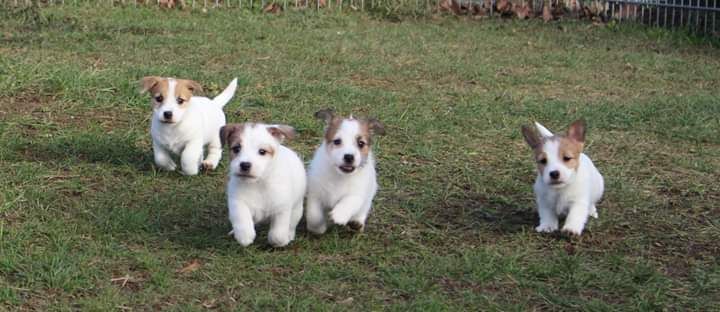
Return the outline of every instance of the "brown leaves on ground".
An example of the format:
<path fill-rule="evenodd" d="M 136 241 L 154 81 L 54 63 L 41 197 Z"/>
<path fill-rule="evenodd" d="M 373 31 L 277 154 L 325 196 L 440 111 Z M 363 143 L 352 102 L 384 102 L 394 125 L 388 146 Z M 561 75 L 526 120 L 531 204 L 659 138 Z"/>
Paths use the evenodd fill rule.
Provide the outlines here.
<path fill-rule="evenodd" d="M 274 3 L 270 3 L 263 8 L 263 13 L 277 14 L 283 11 L 283 9 L 282 5 L 272 2 Z"/>
<path fill-rule="evenodd" d="M 185 274 L 193 272 L 197 270 L 201 267 L 201 263 L 196 259 L 194 259 L 187 264 L 182 268 L 176 271 L 176 272 L 181 274 Z"/>

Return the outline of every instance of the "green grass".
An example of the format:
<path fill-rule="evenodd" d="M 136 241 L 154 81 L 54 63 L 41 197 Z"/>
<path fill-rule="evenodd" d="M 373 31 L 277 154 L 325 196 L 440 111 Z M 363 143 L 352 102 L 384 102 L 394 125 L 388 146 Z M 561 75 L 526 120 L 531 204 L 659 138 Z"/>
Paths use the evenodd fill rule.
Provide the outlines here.
<path fill-rule="evenodd" d="M 447 18 L 393 22 L 358 13 L 345 15 L 290 12 L 275 17 L 232 10 L 212 10 L 208 13 L 122 8 L 107 9 L 67 7 L 43 9 L 40 16 L 6 9 L 0 16 L 0 309 L 51 310 L 200 310 L 213 306 L 221 309 L 326 310 L 713 310 L 720 304 L 720 135 L 720 51 L 704 43 L 688 42 L 670 32 L 576 23 L 546 24 L 536 21 L 470 20 Z M 312 237 L 301 226 L 297 240 L 285 249 L 273 250 L 265 244 L 267 228 L 261 228 L 255 244 L 245 249 L 225 235 L 229 229 L 224 191 L 227 157 L 218 171 L 193 177 L 158 171 L 152 165 L 148 98 L 137 93 L 137 81 L 146 74 L 195 78 L 214 96 L 236 75 L 241 86 L 226 110 L 230 122 L 257 120 L 288 123 L 298 129 L 300 137 L 288 144 L 308 160 L 322 135 L 322 124 L 311 117 L 316 110 L 330 106 L 341 112 L 375 116 L 385 123 L 389 134 L 375 141 L 381 187 L 366 232 L 358 235 L 337 227 L 320 237 Z M 558 131 L 580 116 L 589 122 L 587 151 L 606 178 L 606 195 L 599 207 L 600 219 L 591 221 L 582 238 L 537 234 L 532 230 L 537 223 L 531 187 L 534 171 L 530 151 L 521 138 L 519 126 L 537 120 Z M 197 261 L 197 270 L 181 274 L 180 270 Z"/>

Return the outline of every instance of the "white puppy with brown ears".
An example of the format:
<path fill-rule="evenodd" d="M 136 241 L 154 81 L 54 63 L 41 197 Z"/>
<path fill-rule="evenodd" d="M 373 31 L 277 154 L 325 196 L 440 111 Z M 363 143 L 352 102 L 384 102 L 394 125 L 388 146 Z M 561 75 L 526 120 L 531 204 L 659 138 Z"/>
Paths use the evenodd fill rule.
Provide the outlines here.
<path fill-rule="evenodd" d="M 285 125 L 269 125 L 253 123 L 227 125 L 221 128 L 220 135 L 222 142 L 230 147 L 230 177 L 227 189 L 229 216 L 233 229 L 231 233 L 242 246 L 247 246 L 253 242 L 256 236 L 254 225 L 270 220 L 270 230 L 268 236 L 269 243 L 275 247 L 285 246 L 295 238 L 295 231 L 303 213 L 303 200 L 306 189 L 306 175 L 303 163 L 295 152 L 280 143 L 295 136 L 293 128 Z"/>
<path fill-rule="evenodd" d="M 174 171 L 177 166 L 172 156 L 180 155 L 182 173 L 186 175 L 196 175 L 201 167 L 207 170 L 211 170 L 216 168 L 222 156 L 222 148 L 218 132 L 225 123 L 225 116 L 222 109 L 232 99 L 237 87 L 237 77 L 232 81 L 225 90 L 212 100 L 206 97 L 193 96 L 194 92 L 203 90 L 197 81 L 151 76 L 141 79 L 141 92 L 151 92 L 153 113 L 151 120 L 151 134 L 153 141 L 154 158 L 156 165 L 165 170 Z M 207 156 L 203 161 L 203 149 L 207 146 L 208 150 Z"/>
<path fill-rule="evenodd" d="M 540 223 L 536 228 L 536 232 L 552 232 L 558 230 L 558 215 L 567 215 L 562 231 L 576 235 L 581 235 L 589 216 L 598 217 L 596 205 L 603 195 L 604 183 L 603 178 L 589 157 L 583 153 L 586 129 L 584 120 L 577 120 L 570 125 L 565 135 L 554 134 L 536 121 L 535 125 L 539 134 L 526 125 L 521 128 L 526 141 L 533 150 L 538 169 L 538 173 L 534 186 Z"/>
<path fill-rule="evenodd" d="M 333 223 L 340 225 L 347 225 L 356 230 L 362 231 L 371 208 L 372 202 L 378 188 L 376 180 L 375 162 L 371 148 L 371 141 L 372 135 L 384 135 L 384 127 L 380 122 L 374 119 L 362 119 L 337 117 L 331 110 L 321 110 L 316 113 L 314 117 L 325 120 L 326 124 L 324 139 L 322 143 L 315 153 L 308 172 L 308 188 L 306 214 L 307 229 L 316 234 L 323 234 L 327 228 L 327 217 L 331 219 Z"/>

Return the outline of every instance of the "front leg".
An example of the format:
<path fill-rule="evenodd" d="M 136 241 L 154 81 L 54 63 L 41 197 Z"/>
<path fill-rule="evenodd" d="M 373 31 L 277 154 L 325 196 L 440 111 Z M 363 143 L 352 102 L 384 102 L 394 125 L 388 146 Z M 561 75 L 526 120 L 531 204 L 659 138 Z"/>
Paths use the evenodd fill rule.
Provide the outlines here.
<path fill-rule="evenodd" d="M 218 165 L 222 156 L 222 147 L 219 136 L 211 141 L 208 145 L 208 153 L 207 157 L 203 160 L 201 165 L 204 170 L 214 170 Z"/>
<path fill-rule="evenodd" d="M 177 166 L 173 160 L 171 155 L 166 149 L 159 145 L 153 142 L 153 151 L 155 164 L 159 167 L 165 170 L 170 171 L 174 171 Z"/>
<path fill-rule="evenodd" d="M 340 200 L 330 212 L 330 217 L 335 224 L 342 225 L 346 225 L 353 216 L 359 211 L 362 206 L 364 202 L 364 198 L 359 196 L 347 196 Z"/>
<path fill-rule="evenodd" d="M 555 207 L 539 196 L 537 196 L 536 200 L 540 223 L 535 229 L 537 232 L 546 233 L 555 232 L 558 228 L 558 219 Z"/>
<path fill-rule="evenodd" d="M 287 245 L 291 241 L 291 236 L 289 231 L 291 222 L 292 210 L 293 207 L 286 207 L 283 211 L 272 217 L 271 222 L 268 238 L 269 243 L 274 247 L 283 247 Z"/>
<path fill-rule="evenodd" d="M 581 235 L 588 218 L 589 214 L 589 209 L 590 205 L 586 202 L 577 202 L 572 204 L 570 208 L 562 230 L 564 232 L 575 235 Z"/>
<path fill-rule="evenodd" d="M 246 247 L 254 241 L 256 234 L 254 227 L 253 218 L 249 208 L 238 199 L 234 198 L 228 198 L 229 218 L 233 228 L 231 232 L 236 240 L 244 247 Z"/>
<path fill-rule="evenodd" d="M 307 230 L 317 235 L 325 233 L 327 228 L 327 224 L 324 210 L 321 204 L 321 202 L 317 196 L 309 194 L 307 200 L 306 213 L 305 217 L 306 221 Z"/>
<path fill-rule="evenodd" d="M 201 142 L 189 142 L 185 147 L 181 155 L 182 173 L 186 175 L 194 175 L 198 174 L 200 165 L 202 158 L 203 151 Z"/>

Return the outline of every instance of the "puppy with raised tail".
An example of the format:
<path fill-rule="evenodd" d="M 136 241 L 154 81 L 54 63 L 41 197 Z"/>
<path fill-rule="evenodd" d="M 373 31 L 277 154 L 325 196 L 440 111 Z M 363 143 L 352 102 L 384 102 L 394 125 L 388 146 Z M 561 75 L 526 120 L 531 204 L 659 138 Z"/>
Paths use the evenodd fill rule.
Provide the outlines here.
<path fill-rule="evenodd" d="M 284 125 L 269 125 L 257 123 L 229 124 L 221 128 L 220 133 L 223 144 L 229 146 L 231 158 L 229 172 L 230 176 L 227 188 L 227 195 L 230 221 L 233 229 L 231 233 L 242 246 L 247 246 L 253 242 L 256 236 L 255 224 L 270 221 L 270 227 L 268 238 L 269 243 L 275 247 L 285 246 L 295 238 L 295 231 L 303 212 L 303 200 L 306 189 L 306 175 L 303 162 L 295 152 L 281 144 L 284 140 L 294 138 L 294 128 Z"/>
<path fill-rule="evenodd" d="M 232 99 L 237 87 L 237 77 L 232 81 L 225 90 L 212 100 L 206 97 L 194 96 L 194 92 L 199 92 L 203 89 L 197 82 L 190 80 L 149 76 L 141 79 L 141 93 L 149 92 L 152 98 L 151 136 L 153 140 L 154 159 L 157 166 L 168 171 L 174 171 L 177 166 L 172 157 L 179 155 L 182 173 L 186 175 L 196 175 L 200 169 L 211 170 L 216 168 L 222 156 L 222 148 L 218 132 L 220 128 L 226 124 L 225 117 L 222 108 Z M 208 148 L 207 156 L 203 161 L 204 147 Z"/>
<path fill-rule="evenodd" d="M 604 187 L 603 178 L 589 157 L 583 153 L 586 129 L 584 120 L 577 120 L 571 124 L 565 134 L 554 134 L 536 121 L 535 125 L 537 132 L 526 126 L 522 126 L 522 133 L 527 143 L 533 150 L 538 172 L 534 187 L 540 223 L 536 228 L 536 232 L 552 232 L 558 230 L 558 216 L 563 215 L 567 216 L 561 231 L 575 235 L 581 235 L 589 216 L 598 217 L 596 205 L 603 195 Z"/>
<path fill-rule="evenodd" d="M 323 234 L 327 228 L 327 218 L 331 219 L 333 223 L 340 225 L 347 225 L 355 230 L 362 231 L 371 208 L 372 202 L 378 188 L 376 180 L 375 162 L 371 148 L 371 140 L 373 135 L 384 135 L 384 127 L 380 122 L 374 119 L 357 119 L 352 117 L 346 118 L 338 117 L 330 110 L 321 110 L 316 113 L 315 117 L 324 120 L 326 124 L 324 138 L 320 146 L 315 153 L 308 172 L 308 188 L 306 214 L 306 221 L 308 230 L 316 234 Z"/>

